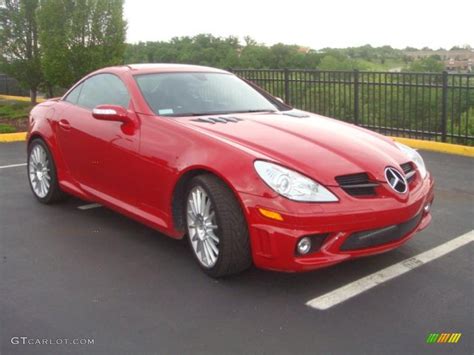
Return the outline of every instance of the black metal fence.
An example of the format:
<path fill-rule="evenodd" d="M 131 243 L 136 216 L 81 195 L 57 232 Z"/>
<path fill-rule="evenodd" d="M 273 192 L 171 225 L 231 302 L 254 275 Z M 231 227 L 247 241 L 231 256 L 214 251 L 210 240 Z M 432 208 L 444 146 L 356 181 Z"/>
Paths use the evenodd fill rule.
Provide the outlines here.
<path fill-rule="evenodd" d="M 347 121 L 389 135 L 470 145 L 474 145 L 474 74 L 419 73 L 379 72 L 343 71 L 250 69 L 231 69 L 235 74 L 253 82 L 296 108 Z"/>
<path fill-rule="evenodd" d="M 21 87 L 16 79 L 10 77 L 4 74 L 0 74 L 0 94 L 5 95 L 25 96 L 29 96 L 29 91 Z"/>

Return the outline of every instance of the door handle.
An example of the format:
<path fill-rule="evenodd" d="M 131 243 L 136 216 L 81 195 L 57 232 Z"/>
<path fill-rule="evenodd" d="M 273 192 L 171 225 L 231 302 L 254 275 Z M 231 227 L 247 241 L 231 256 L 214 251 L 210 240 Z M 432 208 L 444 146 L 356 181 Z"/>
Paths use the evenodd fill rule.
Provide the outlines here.
<path fill-rule="evenodd" d="M 60 119 L 62 120 L 59 120 L 59 126 L 66 130 L 69 130 L 71 127 L 70 123 L 68 123 L 70 122 L 64 119 Z"/>

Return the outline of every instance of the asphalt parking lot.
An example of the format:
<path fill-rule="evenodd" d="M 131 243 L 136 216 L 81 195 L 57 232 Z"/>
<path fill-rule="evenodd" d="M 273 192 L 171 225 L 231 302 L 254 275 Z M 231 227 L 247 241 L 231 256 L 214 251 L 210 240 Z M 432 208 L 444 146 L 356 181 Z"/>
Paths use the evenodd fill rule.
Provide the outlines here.
<path fill-rule="evenodd" d="M 4 166 L 25 163 L 25 143 L 0 144 L 0 223 L 1 293 L 0 328 L 1 354 L 56 354 L 79 353 L 102 354 L 309 354 L 407 354 L 438 353 L 473 354 L 474 350 L 474 243 L 468 243 L 443 256 L 374 287 L 326 310 L 307 307 L 306 302 L 404 260 L 441 245 L 474 229 L 474 159 L 430 152 L 421 152 L 437 181 L 432 225 L 395 251 L 338 265 L 334 267 L 303 274 L 284 274 L 253 269 L 236 277 L 215 281 L 200 271 L 185 243 L 169 239 L 150 229 L 105 208 L 78 209 L 88 203 L 74 198 L 55 206 L 44 206 L 35 201 L 28 186 L 25 166 Z M 53 340 L 93 339 L 93 344 L 15 344 L 14 337 Z M 457 344 L 426 344 L 428 333 L 463 333 Z"/>

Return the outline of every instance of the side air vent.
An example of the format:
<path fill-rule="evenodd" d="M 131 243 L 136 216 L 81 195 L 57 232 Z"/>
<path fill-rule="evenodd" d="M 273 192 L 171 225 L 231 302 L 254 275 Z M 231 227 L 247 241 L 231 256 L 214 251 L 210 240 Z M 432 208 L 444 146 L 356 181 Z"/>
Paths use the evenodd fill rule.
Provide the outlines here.
<path fill-rule="evenodd" d="M 358 173 L 354 174 L 339 176 L 335 178 L 338 183 L 343 190 L 347 193 L 352 196 L 372 196 L 376 195 L 375 188 L 380 185 L 375 182 L 370 181 L 369 177 L 367 173 Z"/>
<path fill-rule="evenodd" d="M 306 113 L 301 111 L 295 110 L 290 110 L 288 111 L 283 111 L 282 114 L 285 115 L 298 118 L 303 118 L 310 117 L 309 114 Z"/>
<path fill-rule="evenodd" d="M 201 118 L 194 119 L 191 121 L 206 123 L 214 124 L 219 123 L 223 123 L 225 124 L 229 122 L 234 123 L 236 123 L 243 120 L 243 119 L 235 117 L 231 117 L 227 116 L 228 117 L 209 117 L 205 118 L 201 117 Z"/>
<path fill-rule="evenodd" d="M 416 171 L 412 163 L 410 162 L 408 162 L 400 165 L 403 170 L 408 183 L 410 183 L 415 178 L 416 172 Z"/>

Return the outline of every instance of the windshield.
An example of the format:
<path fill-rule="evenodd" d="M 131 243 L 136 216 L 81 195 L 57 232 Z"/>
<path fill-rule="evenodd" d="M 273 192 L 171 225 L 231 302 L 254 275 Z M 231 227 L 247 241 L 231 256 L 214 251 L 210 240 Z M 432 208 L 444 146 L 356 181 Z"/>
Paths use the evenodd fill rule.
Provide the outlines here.
<path fill-rule="evenodd" d="M 231 74 L 219 73 L 200 73 L 165 73 L 137 75 L 135 78 L 145 99 L 155 114 L 163 116 L 180 116 L 221 114 L 243 112 L 277 111 L 276 107 L 261 94 L 242 80 Z"/>

